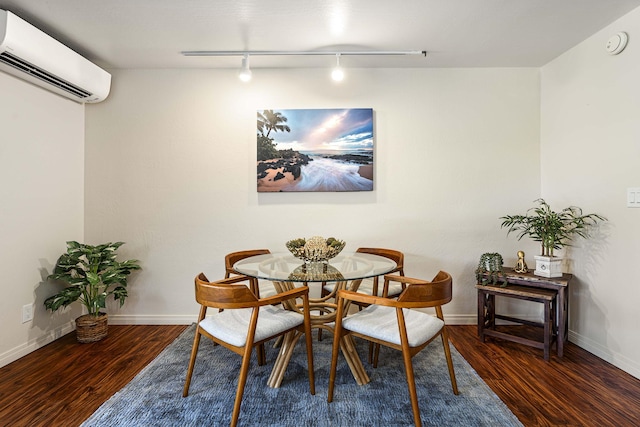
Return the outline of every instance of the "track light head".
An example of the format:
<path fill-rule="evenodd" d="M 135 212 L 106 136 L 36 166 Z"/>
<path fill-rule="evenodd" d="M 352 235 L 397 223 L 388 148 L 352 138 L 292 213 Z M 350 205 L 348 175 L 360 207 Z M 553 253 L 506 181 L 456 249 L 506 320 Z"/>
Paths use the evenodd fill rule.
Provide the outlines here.
<path fill-rule="evenodd" d="M 252 77 L 252 73 L 249 67 L 249 55 L 244 55 L 242 61 L 242 66 L 238 76 L 241 81 L 246 82 L 250 81 Z"/>
<path fill-rule="evenodd" d="M 336 53 L 336 66 L 332 71 L 331 76 L 334 81 L 339 82 L 343 80 L 344 78 L 344 72 L 340 66 L 340 60 L 339 62 L 340 57 L 340 53 Z"/>

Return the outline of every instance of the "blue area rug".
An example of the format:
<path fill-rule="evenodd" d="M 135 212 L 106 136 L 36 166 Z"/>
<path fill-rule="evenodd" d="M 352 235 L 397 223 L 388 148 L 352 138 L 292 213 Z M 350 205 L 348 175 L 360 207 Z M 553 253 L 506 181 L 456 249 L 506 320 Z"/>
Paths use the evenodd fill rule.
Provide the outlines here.
<path fill-rule="evenodd" d="M 387 348 L 381 348 L 379 366 L 375 369 L 366 363 L 367 343 L 358 341 L 358 351 L 372 382 L 363 386 L 357 385 L 341 354 L 339 361 L 333 403 L 327 403 L 328 383 L 332 337 L 325 333 L 322 341 L 313 340 L 316 381 L 316 395 L 309 394 L 304 337 L 298 342 L 280 388 L 272 390 L 266 383 L 278 351 L 267 344 L 267 366 L 257 366 L 254 351 L 238 425 L 281 426 L 410 426 L 414 425 L 402 360 L 400 353 Z M 241 357 L 220 346 L 215 346 L 206 338 L 202 339 L 188 398 L 182 398 L 182 392 L 195 328 L 193 324 L 128 384 L 100 407 L 92 416 L 83 423 L 83 427 L 150 426 L 229 426 Z M 518 420 L 452 346 L 452 354 L 460 395 L 453 395 L 440 338 L 413 358 L 422 423 L 427 426 L 522 426 Z"/>

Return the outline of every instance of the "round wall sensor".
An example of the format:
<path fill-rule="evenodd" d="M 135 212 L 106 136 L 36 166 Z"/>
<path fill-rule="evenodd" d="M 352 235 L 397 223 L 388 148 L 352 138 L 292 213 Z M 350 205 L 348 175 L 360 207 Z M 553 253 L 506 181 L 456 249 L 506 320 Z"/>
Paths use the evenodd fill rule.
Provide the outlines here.
<path fill-rule="evenodd" d="M 614 35 L 607 41 L 606 48 L 607 52 L 612 55 L 616 55 L 623 51 L 627 44 L 628 38 L 627 34 L 624 32 L 619 32 Z"/>

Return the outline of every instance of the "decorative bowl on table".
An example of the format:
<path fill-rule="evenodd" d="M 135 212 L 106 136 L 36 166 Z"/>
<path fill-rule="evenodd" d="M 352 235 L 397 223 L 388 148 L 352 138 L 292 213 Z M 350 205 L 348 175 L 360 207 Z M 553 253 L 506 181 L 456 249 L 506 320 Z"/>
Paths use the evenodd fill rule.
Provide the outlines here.
<path fill-rule="evenodd" d="M 330 237 L 326 239 L 319 236 L 315 236 L 308 239 L 302 238 L 294 239 L 286 242 L 287 249 L 296 257 L 302 260 L 306 263 L 319 262 L 326 262 L 340 253 L 346 244 L 344 241 Z"/>

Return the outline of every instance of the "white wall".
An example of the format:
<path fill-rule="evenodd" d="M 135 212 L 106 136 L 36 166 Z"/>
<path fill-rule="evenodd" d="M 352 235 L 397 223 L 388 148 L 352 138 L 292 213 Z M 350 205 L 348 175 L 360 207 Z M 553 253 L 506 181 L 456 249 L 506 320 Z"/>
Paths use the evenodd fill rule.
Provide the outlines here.
<path fill-rule="evenodd" d="M 635 29 L 640 27 L 640 9 L 637 9 L 542 68 L 541 81 L 541 138 L 542 194 L 552 205 L 560 208 L 572 204 L 582 207 L 586 213 L 597 212 L 610 219 L 599 238 L 586 242 L 581 240 L 568 253 L 576 279 L 572 284 L 570 295 L 570 340 L 640 378 L 640 344 L 637 329 L 640 271 L 636 268 L 640 249 L 640 209 L 626 208 L 626 188 L 640 186 L 640 74 L 640 44 Z M 607 39 L 619 31 L 629 32 L 629 44 L 621 54 L 612 57 L 604 50 Z"/>
<path fill-rule="evenodd" d="M 0 285 L 0 325 L 0 367 L 42 346 L 57 337 L 72 330 L 72 321 L 80 312 L 75 310 L 54 314 L 46 311 L 43 305 L 44 299 L 56 291 L 44 281 L 58 257 L 65 249 L 67 240 L 83 238 L 84 212 L 84 109 L 81 105 L 31 85 L 4 73 L 0 73 L 0 126 L 2 133 L 0 140 L 0 251 L 1 280 Z M 22 324 L 22 306 L 34 303 L 34 320 Z"/>
<path fill-rule="evenodd" d="M 450 322 L 476 323 L 475 268 L 481 252 L 501 251 L 509 263 L 515 263 L 518 248 L 532 255 L 538 246 L 506 237 L 497 217 L 519 211 L 540 195 L 539 132 L 539 73 L 538 69 L 349 70 L 348 79 L 338 86 L 330 81 L 326 70 L 300 70 L 254 70 L 254 80 L 246 86 L 237 80 L 236 70 L 114 70 L 111 97 L 87 111 L 86 134 L 86 242 L 126 241 L 120 252 L 123 258 L 139 258 L 143 268 L 130 282 L 130 296 L 122 310 L 111 310 L 110 321 L 118 323 L 184 323 L 194 321 L 197 313 L 193 290 L 193 277 L 202 270 L 211 278 L 223 277 L 223 254 L 237 250 L 262 247 L 283 252 L 286 239 L 329 234 L 347 240 L 347 251 L 362 246 L 393 247 L 406 253 L 406 274 L 430 279 L 441 268 L 454 275 L 454 301 L 444 309 Z M 373 107 L 375 118 L 375 191 L 358 193 L 302 193 L 258 194 L 256 190 L 256 110 L 267 108 L 339 108 L 344 107 Z"/>
<path fill-rule="evenodd" d="M 640 16 L 636 10 L 539 70 L 512 69 L 349 70 L 348 80 L 338 87 L 327 80 L 326 70 L 254 70 L 255 79 L 249 86 L 238 83 L 234 70 L 115 70 L 113 91 L 106 102 L 86 107 L 86 157 L 83 171 L 83 107 L 0 73 L 2 208 L 2 280 L 0 366 L 68 331 L 78 309 L 52 315 L 44 311 L 41 302 L 55 291 L 42 282 L 69 238 L 94 243 L 123 239 L 122 257 L 140 258 L 144 269 L 131 279 L 130 296 L 122 310 L 110 306 L 112 323 L 185 323 L 194 320 L 193 277 L 200 270 L 215 278 L 223 275 L 222 258 L 228 251 L 260 247 L 284 251 L 284 241 L 295 236 L 334 235 L 348 241 L 347 251 L 365 245 L 394 247 L 407 253 L 407 275 L 429 278 L 441 267 L 454 275 L 455 297 L 444 311 L 450 323 L 474 323 L 476 310 L 473 271 L 480 253 L 499 250 L 511 265 L 519 248 L 525 250 L 530 266 L 538 245 L 526 241 L 518 242 L 499 228 L 498 216 L 521 212 L 541 195 L 558 208 L 573 204 L 607 216 L 610 221 L 598 237 L 565 252 L 576 278 L 571 287 L 570 340 L 639 377 L 640 347 L 634 327 L 638 274 L 633 268 L 638 252 L 640 210 L 625 208 L 625 188 L 640 187 L 639 157 L 638 50 L 630 31 L 630 44 L 620 56 L 610 57 L 603 50 L 610 34 L 637 27 Z M 255 190 L 255 111 L 264 108 L 329 108 L 370 106 L 375 112 L 376 149 L 375 192 L 362 193 L 258 194 Z M 35 321 L 21 324 L 22 305 L 35 301 Z"/>

